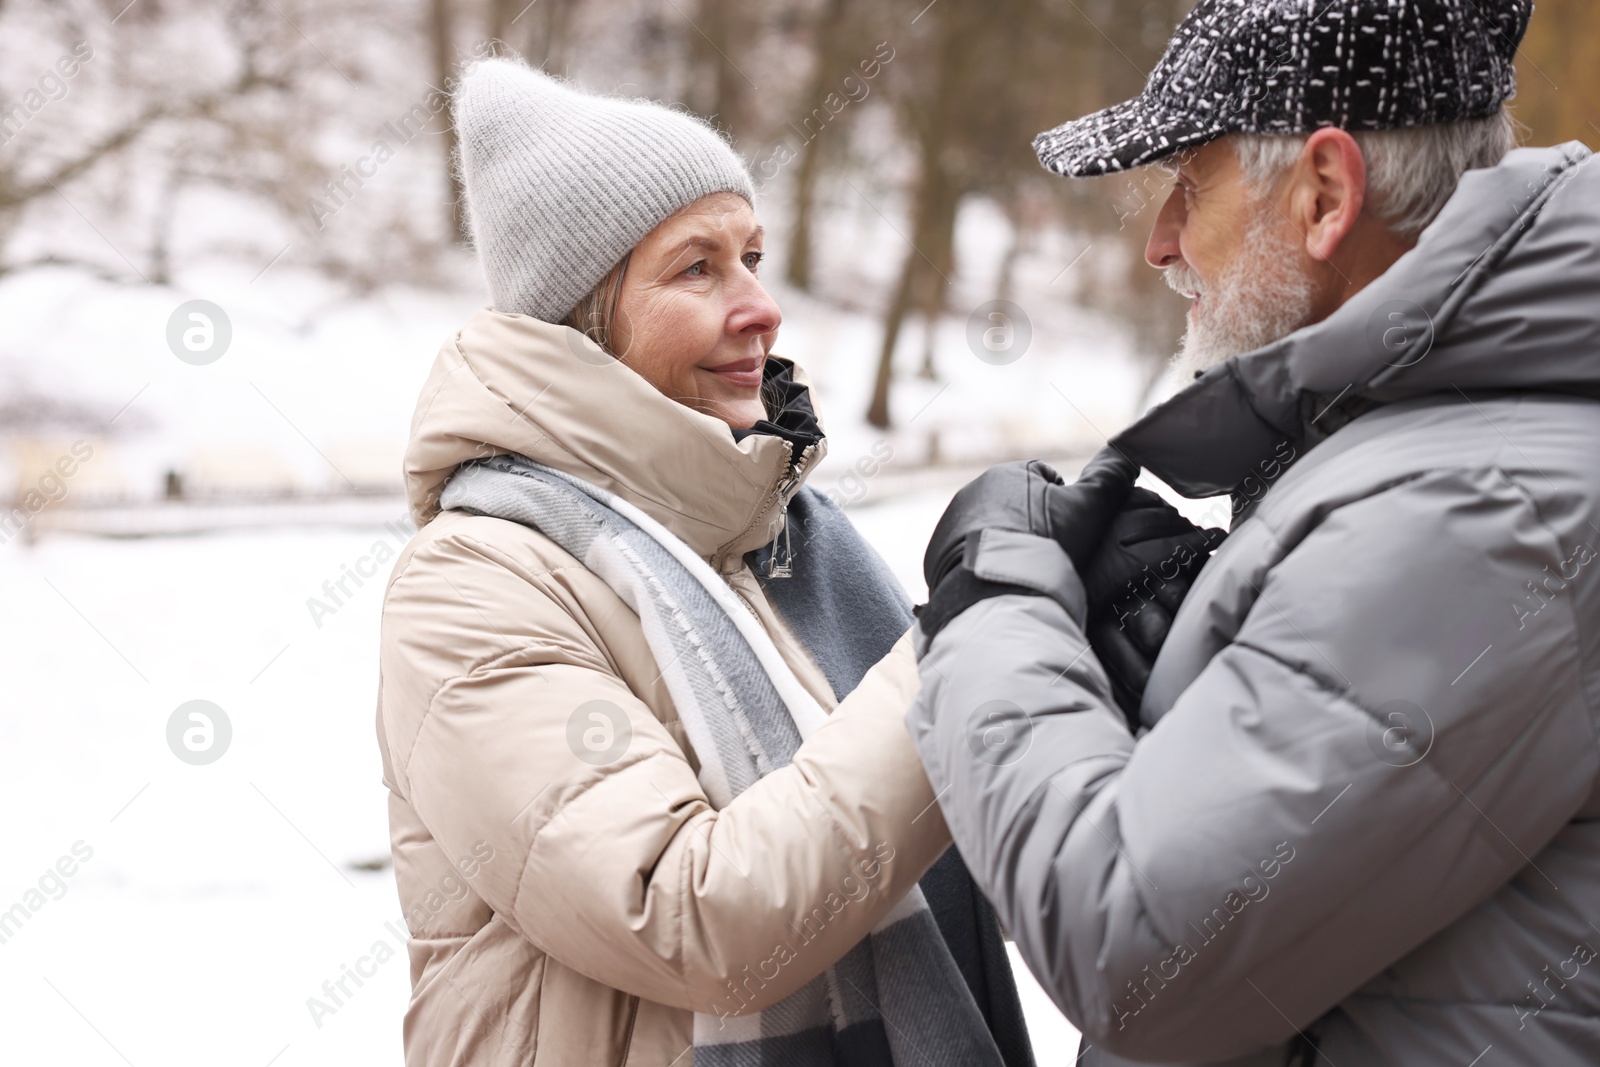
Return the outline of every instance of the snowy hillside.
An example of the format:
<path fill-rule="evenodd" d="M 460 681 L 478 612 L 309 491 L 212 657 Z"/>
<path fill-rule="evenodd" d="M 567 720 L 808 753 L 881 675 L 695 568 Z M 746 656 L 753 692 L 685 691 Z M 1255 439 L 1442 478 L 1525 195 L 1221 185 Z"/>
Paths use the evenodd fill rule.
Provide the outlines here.
<path fill-rule="evenodd" d="M 0 282 L 0 376 L 38 396 L 69 397 L 84 413 L 75 426 L 16 437 L 0 457 L 25 482 L 30 463 L 48 463 L 79 435 L 92 441 L 95 453 L 68 487 L 81 495 L 158 496 L 167 471 L 177 471 L 190 492 L 241 490 L 345 491 L 358 487 L 399 487 L 400 458 L 415 398 L 439 345 L 485 300 L 480 289 L 382 289 L 367 297 L 330 300 L 326 279 L 295 267 L 224 260 L 182 274 L 171 286 L 124 286 L 64 267 L 31 271 Z M 1065 299 L 1066 284 L 1052 282 L 1073 259 L 1072 240 L 1063 235 L 1020 264 L 1015 305 L 1026 319 L 1000 324 L 977 313 L 988 301 L 1005 223 L 979 200 L 962 215 L 965 267 L 934 337 L 937 377 L 921 376 L 925 338 L 919 323 L 902 333 L 893 395 L 894 431 L 886 434 L 863 423 L 882 330 L 871 308 L 847 309 L 783 287 L 774 268 L 765 274 L 785 316 L 777 350 L 803 364 L 814 380 L 830 438 L 830 459 L 815 484 L 830 488 L 863 457 L 893 452 L 890 467 L 906 468 L 928 462 L 983 463 L 1021 456 L 1087 453 L 1133 416 L 1141 381 L 1122 329 Z M 862 288 L 880 286 L 869 249 L 901 240 L 868 202 L 829 217 Z M 198 365 L 176 354 L 171 334 L 195 328 L 188 315 L 197 299 L 214 305 L 209 362 Z M 459 252 L 459 273 L 471 279 L 476 266 Z M 1011 345 L 997 354 L 984 347 L 985 335 Z"/>

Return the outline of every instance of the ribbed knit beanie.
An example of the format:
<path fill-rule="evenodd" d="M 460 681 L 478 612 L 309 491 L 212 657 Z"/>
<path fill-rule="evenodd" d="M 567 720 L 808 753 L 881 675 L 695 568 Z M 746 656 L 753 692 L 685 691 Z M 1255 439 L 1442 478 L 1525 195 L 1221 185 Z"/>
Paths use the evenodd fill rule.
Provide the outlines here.
<path fill-rule="evenodd" d="M 730 192 L 755 200 L 748 170 L 723 137 L 697 117 L 647 101 L 593 95 L 512 60 L 487 58 L 467 66 L 452 97 L 470 234 L 488 279 L 495 309 L 559 323 L 643 237 L 674 212 L 708 194 Z"/>

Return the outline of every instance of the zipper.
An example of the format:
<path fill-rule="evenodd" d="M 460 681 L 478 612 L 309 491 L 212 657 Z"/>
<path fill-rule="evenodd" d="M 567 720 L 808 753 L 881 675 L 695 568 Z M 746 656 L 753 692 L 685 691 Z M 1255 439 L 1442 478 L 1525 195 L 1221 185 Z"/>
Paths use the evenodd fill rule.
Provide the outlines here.
<path fill-rule="evenodd" d="M 624 1035 L 621 1060 L 619 1062 L 619 1067 L 625 1067 L 629 1060 L 640 1001 L 639 997 L 635 996 L 630 998 L 631 1002 Z"/>
<path fill-rule="evenodd" d="M 779 508 L 779 526 L 773 542 L 773 547 L 766 570 L 766 577 L 770 579 L 786 579 L 792 577 L 794 556 L 788 516 L 788 510 L 790 494 L 800 479 L 805 450 L 798 452 L 791 446 L 788 473 L 780 480 L 777 490 L 777 497 Z"/>
<path fill-rule="evenodd" d="M 792 471 L 779 487 L 779 527 L 773 542 L 773 547 L 766 570 L 766 576 L 770 579 L 786 579 L 792 577 L 793 551 L 788 519 L 788 493 L 798 479 Z"/>
<path fill-rule="evenodd" d="M 804 476 L 808 455 L 815 455 L 817 445 L 810 445 L 797 450 L 792 442 L 785 441 L 784 445 L 789 450 L 781 473 L 777 474 L 766 501 L 751 517 L 747 525 L 707 560 L 715 569 L 720 570 L 727 557 L 727 549 L 767 518 L 775 505 L 779 508 L 781 527 L 778 535 L 785 541 L 785 560 L 780 564 L 777 559 L 777 547 L 775 539 L 773 559 L 761 572 L 768 577 L 792 577 L 793 550 L 788 538 L 788 495 Z"/>

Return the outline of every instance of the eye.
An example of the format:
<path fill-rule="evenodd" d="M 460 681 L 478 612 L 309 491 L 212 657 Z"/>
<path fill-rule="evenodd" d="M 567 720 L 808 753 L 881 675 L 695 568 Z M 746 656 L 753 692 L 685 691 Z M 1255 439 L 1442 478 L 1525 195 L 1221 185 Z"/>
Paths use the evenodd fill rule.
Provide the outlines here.
<path fill-rule="evenodd" d="M 753 251 L 745 254 L 742 258 L 747 268 L 753 272 L 757 270 L 759 264 L 765 257 L 765 252 Z"/>
<path fill-rule="evenodd" d="M 682 273 L 691 276 L 700 276 L 705 273 L 706 261 L 700 260 L 686 268 Z"/>

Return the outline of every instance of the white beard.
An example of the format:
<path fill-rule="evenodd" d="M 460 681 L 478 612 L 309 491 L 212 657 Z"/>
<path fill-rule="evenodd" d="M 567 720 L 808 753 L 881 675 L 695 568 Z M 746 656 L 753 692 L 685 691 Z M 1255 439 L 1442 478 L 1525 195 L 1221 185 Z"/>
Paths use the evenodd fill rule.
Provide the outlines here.
<path fill-rule="evenodd" d="M 1208 287 L 1188 264 L 1181 261 L 1163 269 L 1167 285 L 1185 296 L 1204 295 L 1197 314 L 1192 309 L 1179 353 L 1175 356 L 1171 367 L 1180 388 L 1189 384 L 1196 374 L 1281 338 L 1310 323 L 1314 296 L 1313 281 L 1296 267 L 1297 248 L 1282 236 L 1266 206 L 1253 218 L 1237 257 Z"/>

